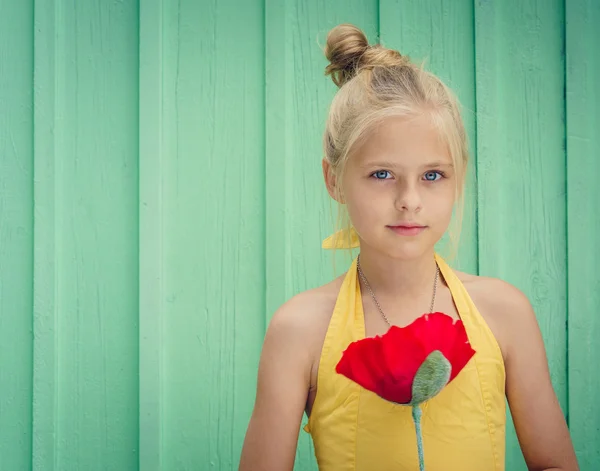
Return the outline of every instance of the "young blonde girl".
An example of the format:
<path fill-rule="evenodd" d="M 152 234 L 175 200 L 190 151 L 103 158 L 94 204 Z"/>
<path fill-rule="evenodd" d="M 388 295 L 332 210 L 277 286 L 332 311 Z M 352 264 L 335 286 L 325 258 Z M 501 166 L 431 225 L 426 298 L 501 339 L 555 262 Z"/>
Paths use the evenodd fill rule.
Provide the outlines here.
<path fill-rule="evenodd" d="M 340 25 L 329 32 L 326 45 L 327 73 L 340 88 L 332 103 L 324 135 L 323 173 L 329 194 L 347 211 L 351 225 L 325 240 L 324 248 L 359 247 L 360 251 L 347 273 L 324 286 L 298 294 L 277 310 L 266 333 L 259 369 L 256 401 L 242 452 L 240 471 L 279 471 L 292 469 L 303 412 L 310 418 L 306 430 L 312 434 L 319 469 L 373 471 L 418 469 L 414 429 L 408 407 L 390 403 L 334 371 L 344 349 L 353 341 L 384 334 L 392 325 L 406 326 L 425 313 L 439 311 L 463 322 L 475 355 L 453 381 L 423 407 L 422 429 L 427 471 L 503 471 L 505 464 L 505 396 L 509 403 L 522 451 L 530 470 L 578 470 L 568 430 L 550 381 L 543 341 L 530 303 L 518 289 L 500 280 L 476 276 L 452 270 L 433 248 L 447 230 L 454 212 L 460 222 L 461 203 L 468 159 L 467 141 L 456 98 L 437 77 L 415 65 L 395 50 L 369 45 L 362 31 L 351 25 Z"/>

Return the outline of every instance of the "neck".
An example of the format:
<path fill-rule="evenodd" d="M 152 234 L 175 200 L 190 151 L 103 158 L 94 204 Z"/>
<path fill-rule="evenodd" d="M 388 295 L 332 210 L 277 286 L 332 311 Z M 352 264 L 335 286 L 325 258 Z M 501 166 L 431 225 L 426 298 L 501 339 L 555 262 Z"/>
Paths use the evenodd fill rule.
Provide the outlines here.
<path fill-rule="evenodd" d="M 379 296 L 394 299 L 416 297 L 423 294 L 423 292 L 432 290 L 437 267 L 434 256 L 434 251 L 428 252 L 417 258 L 408 260 L 392 259 L 388 256 L 361 248 L 359 259 L 361 269 L 371 288 Z"/>

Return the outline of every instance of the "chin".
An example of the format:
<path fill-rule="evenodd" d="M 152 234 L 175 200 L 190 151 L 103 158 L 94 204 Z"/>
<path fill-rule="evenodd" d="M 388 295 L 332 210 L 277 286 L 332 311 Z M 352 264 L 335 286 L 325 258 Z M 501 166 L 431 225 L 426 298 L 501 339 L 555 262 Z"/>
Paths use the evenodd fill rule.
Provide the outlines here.
<path fill-rule="evenodd" d="M 389 253 L 390 253 L 391 258 L 398 260 L 404 261 L 408 261 L 418 259 L 432 252 L 433 252 L 433 246 L 423 246 L 419 244 L 396 244 L 396 246 L 391 248 Z"/>
<path fill-rule="evenodd" d="M 434 244 L 427 240 L 419 240 L 419 237 L 411 240 L 396 240 L 392 242 L 388 240 L 382 243 L 377 243 L 371 245 L 377 248 L 379 252 L 383 253 L 390 258 L 401 261 L 408 261 L 418 259 L 434 252 Z"/>
<path fill-rule="evenodd" d="M 418 259 L 433 254 L 435 251 L 436 238 L 438 231 L 432 231 L 430 227 L 426 231 L 416 236 L 400 236 L 388 231 L 374 233 L 372 230 L 370 234 L 366 231 L 361 234 L 361 242 L 370 248 L 367 250 L 373 250 L 392 259 L 400 261 L 409 261 Z"/>

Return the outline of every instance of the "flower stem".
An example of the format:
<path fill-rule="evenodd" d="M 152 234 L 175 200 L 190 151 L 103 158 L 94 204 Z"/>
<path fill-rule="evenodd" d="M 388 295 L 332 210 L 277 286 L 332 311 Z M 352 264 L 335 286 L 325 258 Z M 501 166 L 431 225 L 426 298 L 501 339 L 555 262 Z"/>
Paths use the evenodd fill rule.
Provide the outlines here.
<path fill-rule="evenodd" d="M 421 420 L 422 412 L 418 403 L 412 406 L 412 414 L 415 425 L 417 438 L 418 455 L 419 463 L 419 467 L 420 471 L 425 471 L 424 459 L 423 446 L 421 424 Z"/>

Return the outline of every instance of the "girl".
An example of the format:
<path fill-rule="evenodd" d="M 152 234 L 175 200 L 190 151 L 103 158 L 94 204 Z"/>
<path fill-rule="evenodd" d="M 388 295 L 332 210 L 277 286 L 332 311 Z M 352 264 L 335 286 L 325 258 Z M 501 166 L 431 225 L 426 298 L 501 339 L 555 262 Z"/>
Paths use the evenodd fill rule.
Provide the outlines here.
<path fill-rule="evenodd" d="M 530 470 L 578 470 L 569 433 L 550 380 L 543 342 L 531 305 L 519 289 L 499 280 L 475 276 L 452 270 L 433 248 L 447 230 L 454 210 L 459 216 L 468 157 L 467 141 L 456 98 L 438 78 L 416 66 L 397 51 L 369 45 L 363 32 L 351 25 L 340 25 L 329 32 L 325 52 L 330 63 L 325 70 L 340 89 L 332 102 L 324 136 L 323 174 L 329 194 L 346 209 L 352 226 L 325 240 L 324 248 L 361 248 L 347 273 L 329 284 L 294 296 L 275 313 L 266 334 L 259 369 L 256 401 L 242 452 L 240 471 L 292 471 L 302 415 L 306 411 L 320 471 L 418 470 L 415 431 L 408 407 L 390 403 L 337 373 L 336 366 L 348 344 L 356 340 L 383 334 L 393 325 L 406 326 L 426 312 L 440 311 L 462 321 L 475 355 L 453 381 L 423 408 L 422 429 L 427 471 L 496 471 L 504 469 L 506 394 L 526 462 Z"/>

